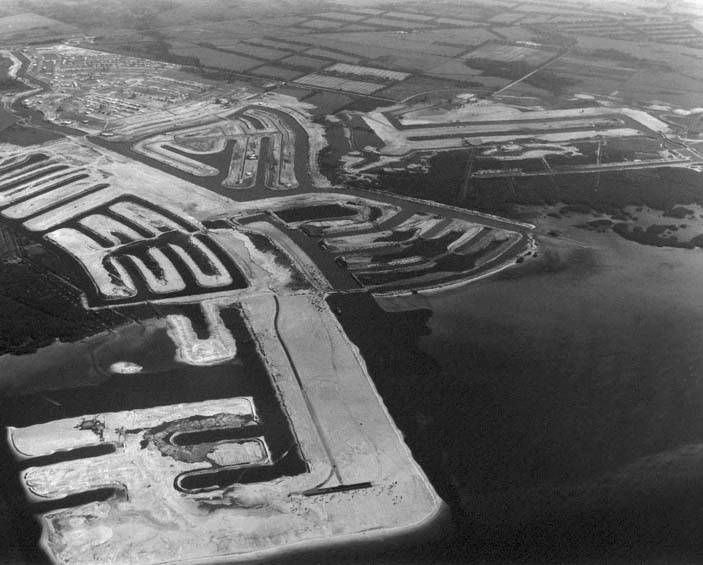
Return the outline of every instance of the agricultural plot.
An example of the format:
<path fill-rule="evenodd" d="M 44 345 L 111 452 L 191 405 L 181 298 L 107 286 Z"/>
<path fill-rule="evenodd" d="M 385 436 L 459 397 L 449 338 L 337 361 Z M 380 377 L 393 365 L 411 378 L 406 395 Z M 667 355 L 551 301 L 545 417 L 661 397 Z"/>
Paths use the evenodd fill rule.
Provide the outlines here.
<path fill-rule="evenodd" d="M 325 69 L 325 71 L 355 76 L 368 77 L 372 77 L 375 79 L 389 81 L 401 81 L 410 76 L 410 74 L 396 71 L 371 67 L 341 63 L 337 63 Z"/>
<path fill-rule="evenodd" d="M 413 21 L 429 21 L 434 19 L 435 17 L 416 13 L 406 12 L 393 11 L 389 11 L 384 13 L 384 17 L 405 19 Z"/>
<path fill-rule="evenodd" d="M 437 91 L 449 91 L 459 88 L 458 83 L 454 81 L 422 76 L 413 76 L 408 79 L 380 91 L 376 94 L 399 101 L 409 97 Z"/>
<path fill-rule="evenodd" d="M 471 60 L 485 60 L 494 61 L 502 63 L 523 62 L 527 65 L 536 67 L 544 63 L 555 55 L 556 51 L 552 49 L 541 47 L 535 47 L 524 45 L 508 44 L 492 41 L 484 44 L 475 49 L 463 57 L 470 64 Z"/>
<path fill-rule="evenodd" d="M 572 35 L 590 35 L 608 37 L 606 38 L 628 41 L 638 41 L 641 37 L 641 33 L 637 30 L 625 26 L 619 21 L 600 21 L 596 22 L 574 23 L 559 24 L 558 28 L 560 32 Z"/>
<path fill-rule="evenodd" d="M 250 71 L 250 73 L 259 76 L 269 77 L 285 81 L 289 81 L 294 79 L 304 73 L 304 71 L 278 66 L 268 65 L 263 65 Z"/>
<path fill-rule="evenodd" d="M 455 59 L 445 62 L 426 71 L 426 74 L 436 77 L 450 80 L 467 81 L 475 85 L 478 84 L 485 86 L 484 81 L 478 82 L 482 74 L 480 70 L 472 68 L 466 65 L 464 61 Z M 511 82 L 507 79 L 502 79 L 502 86 Z"/>
<path fill-rule="evenodd" d="M 455 26 L 464 28 L 479 27 L 483 25 L 480 20 L 470 20 L 458 18 L 450 18 L 440 17 L 435 19 L 435 23 L 444 26 Z"/>
<path fill-rule="evenodd" d="M 368 15 L 376 15 L 380 14 L 384 12 L 384 10 L 376 9 L 377 8 L 357 7 L 352 5 L 345 8 L 347 12 L 363 14 Z"/>
<path fill-rule="evenodd" d="M 318 92 L 304 99 L 305 102 L 315 105 L 318 109 L 320 114 L 332 114 L 353 102 L 353 98 L 345 95 L 331 92 Z"/>
<path fill-rule="evenodd" d="M 170 49 L 173 54 L 197 58 L 202 66 L 206 67 L 230 70 L 239 72 L 245 71 L 261 64 L 260 60 L 231 53 L 220 51 L 191 44 L 181 43 L 177 43 Z"/>
<path fill-rule="evenodd" d="M 591 92 L 607 94 L 617 89 L 637 74 L 638 70 L 629 68 L 603 65 L 585 59 L 569 58 L 563 58 L 549 66 L 548 71 L 563 79 L 565 84 L 571 83 L 575 86 L 571 90 L 578 88 Z"/>
<path fill-rule="evenodd" d="M 236 42 L 237 43 L 221 44 L 217 45 L 218 48 L 236 54 L 254 58 L 263 59 L 269 61 L 273 61 L 290 55 L 290 51 L 281 50 L 270 47 L 254 45 L 248 43 Z"/>
<path fill-rule="evenodd" d="M 78 29 L 74 27 L 53 19 L 36 14 L 28 12 L 12 16 L 0 17 L 0 39 L 3 43 L 20 42 L 27 42 L 45 39 L 58 39 L 79 33 Z"/>
<path fill-rule="evenodd" d="M 299 55 L 293 55 L 281 60 L 280 63 L 293 67 L 309 70 L 318 70 L 329 64 L 328 60 L 319 59 L 311 57 Z"/>
<path fill-rule="evenodd" d="M 444 30 L 440 31 L 434 30 L 422 30 L 406 35 L 399 35 L 395 33 L 383 31 L 353 32 L 348 32 L 346 27 L 343 33 L 325 34 L 314 37 L 315 42 L 319 44 L 323 41 L 332 39 L 341 42 L 347 42 L 362 46 L 374 46 L 391 50 L 389 54 L 394 55 L 396 50 L 400 52 L 409 52 L 452 57 L 465 52 L 470 46 L 486 39 L 482 34 L 474 43 L 468 45 L 464 40 L 457 39 L 458 44 L 454 46 L 446 45 L 446 42 L 451 41 L 451 37 L 446 35 Z M 488 37 L 496 38 L 489 33 Z"/>
<path fill-rule="evenodd" d="M 295 98 L 301 100 L 310 95 L 313 94 L 313 90 L 305 88 L 291 85 L 293 83 L 288 83 L 287 85 L 277 88 L 277 93 Z M 302 75 L 303 73 L 299 71 L 298 76 Z"/>
<path fill-rule="evenodd" d="M 394 49 L 361 41 L 344 40 L 344 34 L 339 33 L 333 34 L 325 34 L 311 35 L 306 39 L 315 45 L 314 46 L 336 50 L 339 50 L 362 59 L 384 58 L 386 60 L 392 60 L 396 57 L 401 57 L 408 56 L 408 52 L 399 47 Z"/>
<path fill-rule="evenodd" d="M 384 87 L 382 84 L 353 80 L 332 76 L 325 75 L 316 73 L 312 73 L 296 79 L 294 82 L 305 85 L 343 91 L 358 94 L 370 94 Z"/>
<path fill-rule="evenodd" d="M 497 24 L 505 24 L 510 25 L 514 24 L 524 17 L 524 14 L 505 13 L 501 13 L 494 16 L 489 19 L 489 22 Z"/>
<path fill-rule="evenodd" d="M 283 40 L 273 39 L 265 37 L 258 37 L 256 38 L 249 39 L 243 42 L 252 45 L 258 45 L 272 48 L 278 50 L 292 52 L 296 52 L 304 47 L 298 44 L 287 42 Z"/>
<path fill-rule="evenodd" d="M 341 27 L 345 23 L 331 20 L 315 19 L 311 19 L 313 20 L 308 20 L 299 24 L 302 27 L 314 29 L 333 29 Z"/>
<path fill-rule="evenodd" d="M 369 18 L 363 21 L 362 24 L 394 29 L 411 30 L 431 27 L 431 24 L 413 21 L 409 21 L 405 19 L 397 19 L 389 18 L 385 16 Z"/>
<path fill-rule="evenodd" d="M 361 14 L 356 14 L 347 12 L 333 11 L 328 12 L 322 12 L 317 16 L 329 19 L 344 21 L 358 21 L 363 19 L 367 17 L 367 15 Z"/>
<path fill-rule="evenodd" d="M 514 42 L 521 41 L 530 41 L 539 42 L 541 37 L 539 32 L 540 26 L 538 24 L 531 26 L 523 26 L 519 25 L 507 26 L 491 26 L 490 30 L 494 37 L 493 39 L 498 38 L 501 40 Z"/>
<path fill-rule="evenodd" d="M 362 31 L 374 31 L 378 29 L 372 26 L 366 25 L 362 22 L 360 23 L 351 23 L 343 27 L 344 31 L 355 31 L 353 32 Z"/>
<path fill-rule="evenodd" d="M 647 22 L 638 23 L 633 26 L 649 38 L 650 41 L 662 43 L 671 43 L 696 46 L 703 44 L 703 36 L 700 31 L 686 22 L 669 22 L 665 23 Z"/>
<path fill-rule="evenodd" d="M 307 56 L 319 57 L 321 58 L 330 59 L 341 62 L 354 64 L 359 62 L 359 58 L 354 56 L 327 49 L 313 47 L 303 52 Z"/>

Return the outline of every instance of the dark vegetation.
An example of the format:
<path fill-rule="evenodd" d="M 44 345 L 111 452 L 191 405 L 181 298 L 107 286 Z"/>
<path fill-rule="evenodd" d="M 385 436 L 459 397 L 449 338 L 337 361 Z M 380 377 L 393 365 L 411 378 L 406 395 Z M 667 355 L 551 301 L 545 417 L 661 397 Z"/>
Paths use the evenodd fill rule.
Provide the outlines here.
<path fill-rule="evenodd" d="M 642 244 L 663 247 L 674 247 L 692 249 L 698 247 L 703 247 L 703 234 L 697 236 L 687 241 L 681 241 L 672 233 L 679 228 L 675 225 L 659 225 L 661 224 L 650 225 L 646 230 L 640 226 L 623 222 L 612 225 L 612 229 L 621 236 L 625 238 Z"/>
<path fill-rule="evenodd" d="M 526 75 L 534 70 L 537 66 L 521 60 L 508 62 L 479 58 L 473 58 L 465 61 L 465 64 L 470 67 L 484 72 L 488 75 L 504 78 L 511 80 L 516 80 Z M 528 78 L 524 82 L 536 87 L 543 89 L 556 95 L 562 94 L 571 86 L 578 84 L 576 80 L 559 75 L 546 69 L 543 69 Z"/>
<path fill-rule="evenodd" d="M 664 216 L 680 219 L 694 217 L 694 211 L 685 205 L 696 204 L 703 205 L 703 175 L 689 169 L 666 167 L 654 169 L 605 172 L 589 174 L 564 174 L 551 176 L 490 178 L 485 179 L 473 178 L 465 191 L 464 184 L 467 161 L 467 151 L 456 151 L 439 154 L 430 159 L 430 172 L 426 174 L 409 173 L 401 169 L 396 172 L 388 169 L 381 171 L 373 188 L 392 191 L 397 193 L 514 217 L 518 215 L 516 206 L 553 206 L 564 204 L 553 216 L 598 213 L 611 215 L 612 229 L 623 237 L 646 244 L 690 248 L 701 246 L 703 237 L 699 236 L 687 241 L 679 241 L 672 233 L 662 234 L 670 225 L 645 228 L 632 223 L 636 219 L 625 210 L 626 206 L 645 206 L 664 212 Z M 588 229 L 603 229 L 604 223 L 587 224 Z M 476 168 L 491 168 L 484 159 Z M 518 161 L 513 166 L 524 167 L 525 161 Z"/>
<path fill-rule="evenodd" d="M 186 67 L 200 67 L 200 62 L 198 58 L 193 56 L 178 55 L 170 52 L 170 46 L 168 42 L 156 32 L 151 32 L 149 36 L 139 40 L 133 41 L 114 41 L 108 38 L 96 38 L 96 42 L 90 45 L 90 48 L 99 49 L 131 56 L 156 60 L 179 65 Z"/>
<path fill-rule="evenodd" d="M 350 150 L 348 142 L 344 134 L 343 128 L 341 123 L 337 123 L 329 124 L 324 121 L 327 144 L 318 155 L 318 165 L 322 174 L 335 184 L 341 181 L 341 168 L 342 164 L 341 157 Z"/>
<path fill-rule="evenodd" d="M 25 147 L 35 145 L 62 138 L 63 136 L 47 128 L 27 127 L 14 123 L 2 131 L 2 137 L 3 141 Z"/>
<path fill-rule="evenodd" d="M 556 205 L 560 203 L 578 207 L 579 212 L 593 211 L 609 213 L 622 213 L 622 208 L 629 205 L 644 206 L 674 214 L 682 213 L 678 207 L 696 203 L 703 205 L 703 175 L 689 169 L 666 167 L 654 169 L 617 171 L 586 174 L 562 174 L 551 177 L 509 177 L 485 179 L 472 178 L 466 201 L 458 202 L 465 175 L 468 155 L 468 151 L 453 151 L 438 154 L 430 159 L 430 171 L 425 174 L 384 171 L 380 172 L 376 187 L 402 194 L 422 198 L 430 198 L 442 203 L 457 204 L 486 211 L 510 214 L 516 205 Z M 513 166 L 522 167 L 523 161 L 516 161 Z"/>
<path fill-rule="evenodd" d="M 69 342 L 81 339 L 132 320 L 124 316 L 110 311 L 92 311 L 84 309 L 78 291 L 62 281 L 56 273 L 69 279 L 72 275 L 64 269 L 60 260 L 46 251 L 36 256 L 37 250 L 35 245 L 31 251 L 33 259 L 23 258 L 6 261 L 0 264 L 0 308 L 2 312 L 0 319 L 0 354 L 11 353 L 18 354 L 31 353 L 57 340 Z"/>
<path fill-rule="evenodd" d="M 640 67 L 649 68 L 668 71 L 672 70 L 671 66 L 663 62 L 642 58 L 614 49 L 577 49 L 571 52 L 589 58 L 601 58 L 607 61 L 617 61 Z"/>

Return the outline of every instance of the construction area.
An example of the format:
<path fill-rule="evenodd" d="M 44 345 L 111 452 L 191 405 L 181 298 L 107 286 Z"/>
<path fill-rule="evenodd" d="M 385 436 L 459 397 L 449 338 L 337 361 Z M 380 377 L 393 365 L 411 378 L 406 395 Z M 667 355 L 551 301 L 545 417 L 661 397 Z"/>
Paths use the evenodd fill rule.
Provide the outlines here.
<path fill-rule="evenodd" d="M 74 416 L 9 429 L 9 444 L 24 468 L 19 476 L 43 528 L 42 547 L 52 561 L 78 563 L 113 561 L 152 563 L 178 559 L 262 560 L 297 547 L 303 550 L 354 540 L 365 542 L 421 532 L 441 518 L 445 507 L 410 453 L 376 392 L 365 365 L 323 299 L 331 287 L 327 278 L 296 244 L 253 222 L 249 226 L 220 219 L 236 217 L 253 204 L 239 203 L 86 142 L 65 140 L 13 155 L 0 162 L 0 215 L 29 237 L 39 239 L 73 262 L 87 309 L 145 306 L 153 310 L 196 305 L 199 314 L 168 313 L 156 322 L 173 346 L 174 363 L 202 372 L 230 369 L 248 347 L 277 392 L 276 398 L 230 396 L 197 402 L 157 403 L 143 408 L 92 413 L 81 405 Z M 398 206 L 358 200 L 354 214 L 360 222 L 393 218 Z M 130 357 L 111 363 L 111 372 L 123 379 L 139 377 L 147 359 Z M 293 200 L 272 199 L 279 215 L 299 213 Z M 233 310 L 241 320 L 233 326 Z"/>
<path fill-rule="evenodd" d="M 191 175 L 203 177 L 226 173 L 221 185 L 227 188 L 238 189 L 252 188 L 256 185 L 261 162 L 264 186 L 272 190 L 287 190 L 297 188 L 298 184 L 295 174 L 295 133 L 286 122 L 273 113 L 267 112 L 265 107 L 253 106 L 226 119 L 219 119 L 206 125 L 172 131 L 143 139 L 134 145 L 133 151 Z M 216 156 L 222 169 L 199 160 L 208 156 Z"/>

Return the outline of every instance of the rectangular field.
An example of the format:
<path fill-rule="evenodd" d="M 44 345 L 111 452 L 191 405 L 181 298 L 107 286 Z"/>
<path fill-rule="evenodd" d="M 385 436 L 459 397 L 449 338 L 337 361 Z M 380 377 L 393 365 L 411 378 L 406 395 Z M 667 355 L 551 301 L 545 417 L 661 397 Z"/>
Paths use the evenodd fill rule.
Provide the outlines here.
<path fill-rule="evenodd" d="M 306 85 L 361 94 L 370 94 L 382 88 L 383 84 L 352 80 L 313 73 L 297 79 L 293 82 Z"/>
<path fill-rule="evenodd" d="M 379 95 L 396 100 L 402 100 L 410 96 L 416 95 L 425 92 L 446 89 L 458 88 L 458 83 L 453 81 L 427 77 L 415 76 L 378 92 Z"/>
<path fill-rule="evenodd" d="M 341 94 L 330 92 L 319 92 L 305 99 L 304 102 L 312 104 L 316 106 L 322 114 L 331 114 L 348 105 L 354 100 L 351 97 Z"/>
<path fill-rule="evenodd" d="M 475 49 L 463 57 L 465 59 L 483 59 L 501 62 L 510 62 L 521 61 L 538 67 L 556 54 L 555 50 L 521 45 L 515 45 L 489 41 Z"/>
<path fill-rule="evenodd" d="M 294 55 L 279 61 L 283 64 L 293 67 L 297 67 L 308 70 L 318 70 L 327 65 L 328 65 L 329 61 L 300 55 Z"/>
<path fill-rule="evenodd" d="M 352 7 L 350 6 L 346 8 L 347 12 L 359 13 L 369 15 L 374 15 L 383 13 L 383 10 L 373 8 L 357 7 Z"/>
<path fill-rule="evenodd" d="M 334 29 L 342 26 L 345 22 L 336 21 L 330 20 L 316 19 L 311 20 L 298 24 L 302 27 L 316 29 Z"/>
<path fill-rule="evenodd" d="M 334 11 L 325 12 L 318 14 L 318 17 L 346 21 L 357 21 L 365 18 L 368 15 L 362 14 L 356 14 L 344 12 Z"/>
<path fill-rule="evenodd" d="M 249 72 L 254 75 L 270 77 L 281 80 L 286 81 L 292 80 L 304 73 L 304 71 L 297 70 L 281 67 L 270 65 L 263 65 Z"/>
<path fill-rule="evenodd" d="M 331 59 L 339 62 L 352 63 L 352 64 L 357 63 L 360 59 L 357 57 L 322 48 L 313 47 L 313 48 L 307 50 L 303 53 L 306 55 L 314 56 Z"/>
<path fill-rule="evenodd" d="M 402 72 L 372 67 L 342 63 L 338 63 L 324 69 L 326 70 L 348 75 L 369 77 L 374 77 L 382 80 L 393 81 L 401 81 L 410 76 L 410 73 L 406 73 Z"/>
<path fill-rule="evenodd" d="M 244 71 L 259 65 L 261 65 L 261 61 L 243 56 L 224 52 L 189 44 L 175 44 L 171 49 L 172 54 L 197 57 L 202 66 L 238 71 Z"/>
<path fill-rule="evenodd" d="M 438 45 L 434 42 L 447 42 L 447 36 L 442 29 L 442 32 L 432 29 L 418 31 L 410 35 L 400 35 L 390 32 L 377 30 L 368 32 L 349 32 L 347 27 L 344 31 L 327 37 L 339 42 L 348 41 L 360 45 L 375 46 L 386 49 L 397 50 L 397 54 L 409 52 L 446 56 L 455 56 L 466 52 L 472 45 L 476 45 L 488 38 L 494 38 L 494 35 L 483 35 L 469 45 L 462 39 L 457 46 Z M 321 39 L 316 37 L 316 43 Z M 390 51 L 388 55 L 394 55 Z"/>
<path fill-rule="evenodd" d="M 259 45 L 276 49 L 281 50 L 295 52 L 305 48 L 304 46 L 296 44 L 286 42 L 282 40 L 274 40 L 267 38 L 253 38 L 246 41 L 246 43 L 253 45 Z"/>
<path fill-rule="evenodd" d="M 391 11 L 384 14 L 385 17 L 397 18 L 409 20 L 420 21 L 428 21 L 434 19 L 433 16 L 429 16 L 415 13 Z"/>
<path fill-rule="evenodd" d="M 269 47 L 253 45 L 239 42 L 231 42 L 227 43 L 223 42 L 218 45 L 218 48 L 233 52 L 239 55 L 248 56 L 261 59 L 270 60 L 275 60 L 290 55 L 290 52 L 276 49 Z"/>
<path fill-rule="evenodd" d="M 429 24 L 424 23 L 412 22 L 407 20 L 382 17 L 375 17 L 364 20 L 363 24 L 370 24 L 376 26 L 406 29 L 413 29 L 430 27 Z"/>

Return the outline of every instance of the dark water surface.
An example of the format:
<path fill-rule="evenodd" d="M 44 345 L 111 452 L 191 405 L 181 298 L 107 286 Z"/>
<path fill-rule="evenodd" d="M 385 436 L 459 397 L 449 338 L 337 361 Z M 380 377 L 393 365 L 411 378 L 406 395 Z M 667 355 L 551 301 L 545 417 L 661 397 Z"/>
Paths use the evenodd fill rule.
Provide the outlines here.
<path fill-rule="evenodd" d="M 454 513 L 457 530 L 452 538 L 424 548 L 389 557 L 390 561 L 478 560 L 581 561 L 592 559 L 691 559 L 703 549 L 700 532 L 703 521 L 703 334 L 703 253 L 697 250 L 658 249 L 620 240 L 615 234 L 599 234 L 573 229 L 564 222 L 557 226 L 565 238 L 542 238 L 538 258 L 502 276 L 442 294 L 380 300 L 383 310 L 368 296 L 331 297 L 330 302 L 353 340 L 361 347 L 377 386 L 413 452 Z"/>

